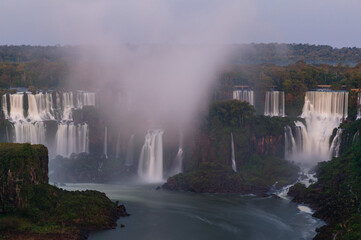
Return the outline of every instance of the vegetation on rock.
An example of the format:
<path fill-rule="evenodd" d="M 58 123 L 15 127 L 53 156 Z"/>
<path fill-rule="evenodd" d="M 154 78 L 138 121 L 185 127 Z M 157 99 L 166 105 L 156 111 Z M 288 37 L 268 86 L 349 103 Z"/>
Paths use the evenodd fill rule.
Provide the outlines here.
<path fill-rule="evenodd" d="M 80 236 L 85 236 L 87 231 L 92 230 L 115 228 L 117 218 L 122 215 L 127 215 L 124 207 L 112 202 L 102 193 L 95 191 L 83 191 L 69 192 L 48 184 L 48 153 L 46 147 L 40 145 L 0 143 L 0 172 L 1 176 L 0 189 L 0 233 L 7 239 L 11 239 L 22 234 L 24 237 L 39 234 L 40 238 L 46 238 L 57 234 L 57 238 L 76 239 Z"/>
<path fill-rule="evenodd" d="M 245 102 L 235 100 L 231 101 L 226 101 L 216 102 L 211 105 L 208 113 L 200 124 L 198 130 L 194 133 L 193 137 L 187 144 L 187 148 L 184 160 L 185 173 L 169 178 L 165 187 L 169 189 L 180 190 L 179 189 L 200 192 L 227 192 L 260 193 L 260 190 L 267 192 L 272 185 L 278 182 L 277 188 L 293 182 L 297 179 L 298 168 L 289 162 L 283 159 L 284 153 L 284 126 L 293 124 L 292 120 L 288 118 L 257 116 L 254 115 L 254 108 Z M 238 171 L 236 174 L 231 168 L 231 132 L 233 136 L 235 148 L 235 159 Z M 214 179 L 218 179 L 220 183 L 216 184 Z"/>
<path fill-rule="evenodd" d="M 361 239 L 361 139 L 356 139 L 353 143 L 349 141 L 345 142 L 343 147 L 344 151 L 342 155 L 327 162 L 320 163 L 317 168 L 317 173 L 318 181 L 307 188 L 301 184 L 297 184 L 290 189 L 289 195 L 294 196 L 294 201 L 301 203 L 310 204 L 316 211 L 314 214 L 315 217 L 321 218 L 326 221 L 327 225 L 318 230 L 318 234 L 314 239 L 335 239 L 333 240 L 343 239 L 352 240 Z M 343 125 L 344 133 L 349 133 L 361 128 L 361 120 L 355 122 Z"/>

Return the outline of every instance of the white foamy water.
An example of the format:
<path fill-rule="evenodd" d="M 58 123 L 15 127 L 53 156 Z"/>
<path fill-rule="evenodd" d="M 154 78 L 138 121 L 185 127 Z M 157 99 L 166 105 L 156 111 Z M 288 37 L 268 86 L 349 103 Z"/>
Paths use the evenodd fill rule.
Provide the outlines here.
<path fill-rule="evenodd" d="M 322 91 L 310 91 L 306 93 L 305 102 L 301 116 L 301 117 L 305 119 L 305 124 L 299 121 L 295 122 L 296 127 L 294 132 L 288 127 L 285 128 L 285 158 L 301 164 L 310 165 L 314 165 L 321 161 L 329 160 L 333 156 L 338 156 L 339 149 L 341 142 L 342 129 L 339 129 L 331 145 L 330 144 L 330 138 L 334 129 L 339 126 L 343 119 L 347 118 L 348 102 L 348 92 Z"/>
<path fill-rule="evenodd" d="M 2 110 L 6 119 L 12 123 L 12 128 L 6 130 L 10 135 L 6 138 L 12 142 L 23 143 L 27 142 L 33 144 L 43 144 L 47 146 L 50 154 L 52 158 L 56 155 L 69 156 L 73 153 L 89 152 L 89 129 L 87 123 L 81 123 L 76 125 L 73 123 L 72 112 L 75 109 L 81 109 L 85 106 L 96 106 L 95 93 L 79 91 L 77 92 L 50 92 L 33 94 L 29 92 L 26 93 L 20 92 L 13 94 L 8 94 L 8 99 L 6 94 L 2 96 Z M 50 131 L 49 127 L 53 121 L 58 129 Z M 49 130 L 54 136 L 48 134 Z"/>
<path fill-rule="evenodd" d="M 285 115 L 285 101 L 284 92 L 282 91 L 267 91 L 266 94 L 265 98 L 265 102 L 264 115 L 267 116 L 279 116 L 284 117 Z"/>

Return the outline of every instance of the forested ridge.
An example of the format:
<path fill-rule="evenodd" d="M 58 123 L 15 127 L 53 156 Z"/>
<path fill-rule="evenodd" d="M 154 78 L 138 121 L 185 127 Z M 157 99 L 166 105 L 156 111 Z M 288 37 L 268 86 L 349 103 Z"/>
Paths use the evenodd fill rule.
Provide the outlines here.
<path fill-rule="evenodd" d="M 287 90 L 295 86 L 312 88 L 318 84 L 330 84 L 335 83 L 346 84 L 350 87 L 359 87 L 361 76 L 361 53 L 361 48 L 343 48 L 339 49 L 321 45 L 295 44 L 284 44 L 273 43 L 269 44 L 251 44 L 233 45 L 233 55 L 229 66 L 221 77 L 222 85 L 239 84 L 252 85 L 252 87 L 270 86 L 274 85 L 278 88 Z M 76 60 L 81 50 L 81 46 L 32 46 L 23 45 L 19 46 L 0 46 L 0 88 L 20 87 L 55 88 L 63 86 L 69 72 L 69 68 Z M 128 46 L 133 49 L 137 46 Z"/>

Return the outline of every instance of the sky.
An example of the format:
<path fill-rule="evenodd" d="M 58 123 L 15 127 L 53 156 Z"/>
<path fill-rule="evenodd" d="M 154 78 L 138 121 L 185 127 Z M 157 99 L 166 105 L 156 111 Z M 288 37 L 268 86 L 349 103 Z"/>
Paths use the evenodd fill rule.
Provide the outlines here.
<path fill-rule="evenodd" d="M 91 44 L 100 35 L 125 43 L 141 44 L 146 43 L 241 43 L 260 42 L 267 43 L 271 42 L 294 43 L 324 44 L 336 47 L 361 47 L 361 33 L 359 25 L 361 21 L 361 1 L 356 0 L 212 0 L 65 0 L 0 0 L 0 44 L 19 45 L 19 44 L 44 45 Z M 230 32 L 227 38 L 218 38 L 216 33 L 209 40 L 209 34 L 202 35 L 198 32 L 211 31 L 215 26 L 219 29 L 225 19 Z M 228 7 L 234 5 L 238 7 Z"/>

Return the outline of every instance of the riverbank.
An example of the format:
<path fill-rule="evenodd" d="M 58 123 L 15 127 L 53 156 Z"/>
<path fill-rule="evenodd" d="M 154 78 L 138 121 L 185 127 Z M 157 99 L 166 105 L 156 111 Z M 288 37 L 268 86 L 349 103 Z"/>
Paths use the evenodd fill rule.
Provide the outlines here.
<path fill-rule="evenodd" d="M 317 168 L 317 175 L 318 181 L 307 188 L 301 184 L 297 184 L 290 189 L 289 195 L 293 197 L 293 201 L 297 203 L 307 204 L 315 210 L 313 216 L 324 220 L 328 224 L 317 230 L 318 234 L 314 239 L 318 240 L 335 239 L 333 240 L 345 239 L 352 240 L 361 239 L 361 145 L 361 140 L 356 137 L 361 128 L 361 120 L 356 122 L 343 125 L 343 136 L 353 139 L 347 147 L 347 141 L 343 141 L 342 149 L 344 149 L 343 153 L 339 158 L 334 158 L 330 161 L 320 163 Z"/>

